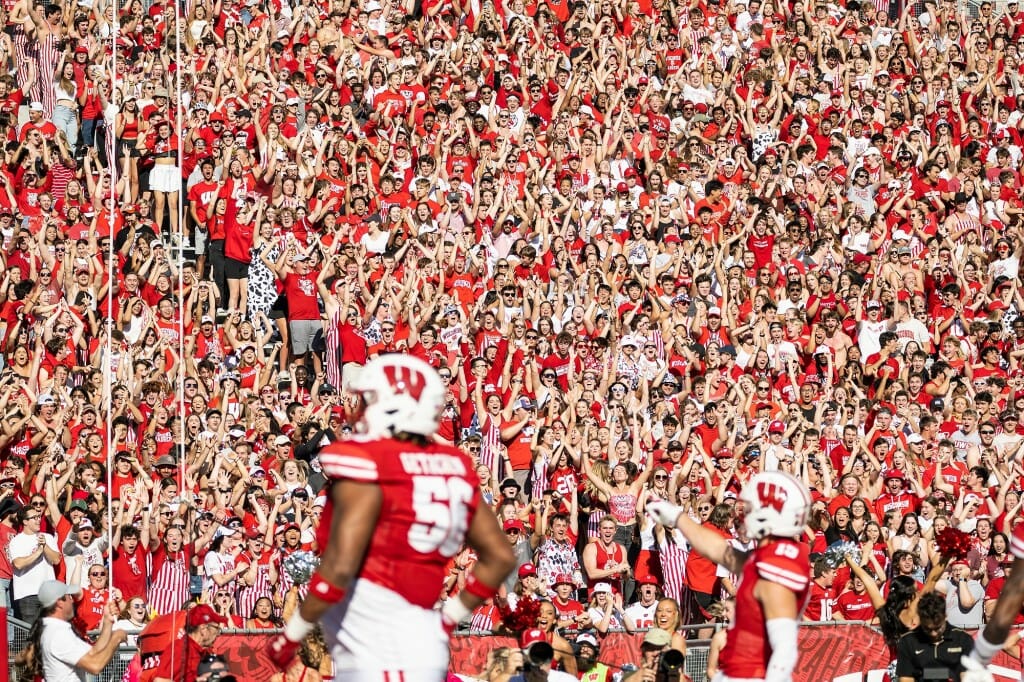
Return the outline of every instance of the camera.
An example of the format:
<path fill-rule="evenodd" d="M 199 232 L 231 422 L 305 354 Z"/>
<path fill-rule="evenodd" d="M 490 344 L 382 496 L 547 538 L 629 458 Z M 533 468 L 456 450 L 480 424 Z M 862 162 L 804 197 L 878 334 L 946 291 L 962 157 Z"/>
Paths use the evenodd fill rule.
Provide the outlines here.
<path fill-rule="evenodd" d="M 667 674 L 673 673 L 677 671 L 681 671 L 685 663 L 685 655 L 676 649 L 668 649 L 659 655 L 658 660 L 658 670 Z"/>
<path fill-rule="evenodd" d="M 207 682 L 237 682 L 237 678 L 233 674 L 227 673 L 223 673 L 218 671 L 213 673 L 207 678 Z"/>
<path fill-rule="evenodd" d="M 554 657 L 554 649 L 548 642 L 534 642 L 528 649 L 526 658 L 524 662 L 526 667 L 539 668 L 551 662 Z"/>

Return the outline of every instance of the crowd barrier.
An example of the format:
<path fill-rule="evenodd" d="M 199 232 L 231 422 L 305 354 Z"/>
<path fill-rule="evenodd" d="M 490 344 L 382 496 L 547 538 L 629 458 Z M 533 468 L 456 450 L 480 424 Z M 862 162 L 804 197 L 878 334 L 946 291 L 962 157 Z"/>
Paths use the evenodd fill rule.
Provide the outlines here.
<path fill-rule="evenodd" d="M 828 622 L 802 625 L 799 637 L 800 656 L 792 682 L 881 682 L 888 659 L 887 649 L 879 632 L 863 624 Z M 230 662 L 232 672 L 241 680 L 266 680 L 276 672 L 263 653 L 268 637 L 275 631 L 261 630 L 224 630 L 213 648 Z M 471 676 L 481 672 L 491 649 L 516 645 L 511 637 L 483 635 L 453 636 L 451 666 L 453 671 Z M 612 667 L 638 663 L 643 635 L 613 632 L 601 639 L 601 660 Z M 7 627 L 8 637 L 4 645 L 9 663 L 6 671 L 0 665 L 0 682 L 21 682 L 13 665 L 14 656 L 26 645 L 28 625 L 13 618 L 8 619 L 4 610 L 0 608 L 0 626 Z M 707 641 L 693 641 L 688 648 L 686 671 L 694 682 L 706 682 Z M 89 677 L 93 682 L 119 682 L 136 652 L 133 647 L 122 647 L 101 675 Z M 997 682 L 1021 679 L 1021 662 L 1001 652 L 990 668 Z"/>

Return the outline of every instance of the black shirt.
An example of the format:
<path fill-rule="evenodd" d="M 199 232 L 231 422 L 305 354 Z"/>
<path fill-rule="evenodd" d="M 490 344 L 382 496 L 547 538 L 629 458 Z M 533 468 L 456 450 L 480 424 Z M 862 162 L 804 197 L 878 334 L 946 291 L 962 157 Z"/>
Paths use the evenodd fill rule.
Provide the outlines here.
<path fill-rule="evenodd" d="M 899 641 L 897 649 L 897 663 L 896 674 L 897 678 L 910 677 L 919 682 L 926 680 L 960 680 L 960 676 L 964 669 L 961 663 L 961 657 L 971 653 L 973 646 L 973 638 L 965 631 L 947 624 L 940 641 L 936 643 L 932 641 L 918 628 L 904 635 Z"/>

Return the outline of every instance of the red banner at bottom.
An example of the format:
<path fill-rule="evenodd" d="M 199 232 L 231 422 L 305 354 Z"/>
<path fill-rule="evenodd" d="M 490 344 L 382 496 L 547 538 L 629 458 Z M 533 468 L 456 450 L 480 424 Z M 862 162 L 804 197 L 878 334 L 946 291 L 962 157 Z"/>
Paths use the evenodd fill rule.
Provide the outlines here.
<path fill-rule="evenodd" d="M 825 682 L 845 678 L 843 682 L 862 679 L 874 670 L 878 672 L 868 679 L 880 679 L 889 662 L 888 650 L 880 633 L 868 627 L 860 625 L 836 625 L 832 626 L 804 626 L 799 631 L 799 661 L 793 675 L 793 682 Z M 489 651 L 496 648 L 517 646 L 511 637 L 455 637 L 451 644 L 451 670 L 473 676 L 483 671 Z M 612 666 L 639 663 L 642 634 L 610 633 L 601 640 L 601 661 Z M 1021 663 L 1001 652 L 993 662 L 991 668 L 997 682 L 1006 679 L 1020 680 Z"/>
<path fill-rule="evenodd" d="M 859 625 L 805 626 L 800 629 L 799 642 L 800 655 L 793 682 L 847 682 L 864 679 L 881 679 L 881 673 L 889 663 L 887 649 L 881 635 L 869 627 Z M 269 637 L 268 633 L 238 633 L 226 632 L 217 639 L 213 649 L 227 658 L 232 673 L 241 679 L 267 679 L 277 672 L 263 654 Z M 451 642 L 451 671 L 474 676 L 483 671 L 489 651 L 496 648 L 517 646 L 514 638 L 497 636 L 454 637 Z M 642 634 L 610 633 L 601 640 L 601 660 L 610 665 L 636 664 L 639 660 Z M 997 682 L 1010 679 L 1020 680 L 1021 663 L 1001 652 L 991 667 Z"/>

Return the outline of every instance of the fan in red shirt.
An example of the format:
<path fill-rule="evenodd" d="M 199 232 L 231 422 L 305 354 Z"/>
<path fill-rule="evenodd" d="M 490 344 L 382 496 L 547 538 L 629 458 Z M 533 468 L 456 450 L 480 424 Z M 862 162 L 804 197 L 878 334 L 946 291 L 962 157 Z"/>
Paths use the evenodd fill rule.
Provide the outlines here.
<path fill-rule="evenodd" d="M 889 469 L 884 476 L 884 489 L 875 502 L 875 511 L 878 518 L 885 518 L 885 513 L 893 510 L 898 511 L 901 517 L 907 513 L 916 510 L 919 500 L 913 495 L 905 491 L 906 480 L 901 472 L 895 469 Z"/>
<path fill-rule="evenodd" d="M 140 528 L 126 523 L 115 530 L 113 556 L 113 584 L 120 592 L 124 599 L 129 600 L 135 597 L 145 598 L 148 578 L 149 532 L 150 524 L 145 521 L 145 514 Z"/>
<path fill-rule="evenodd" d="M 813 579 L 810 584 L 810 594 L 803 616 L 804 620 L 814 622 L 832 619 L 832 611 L 836 601 L 835 584 L 837 569 L 824 558 L 819 558 L 813 565 Z"/>
<path fill-rule="evenodd" d="M 573 629 L 578 628 L 579 618 L 584 612 L 583 605 L 573 597 L 576 587 L 571 575 L 567 574 L 557 574 L 554 580 L 553 588 L 555 593 L 552 603 L 555 609 L 558 621 L 558 627 Z M 509 520 L 504 523 L 507 532 L 509 524 L 523 523 L 516 520 Z"/>
<path fill-rule="evenodd" d="M 852 587 L 841 594 L 836 600 L 832 615 L 833 620 L 862 621 L 869 622 L 874 619 L 875 609 L 871 594 L 867 590 L 864 580 L 860 576 L 855 574 L 852 578 L 851 583 Z"/>
<path fill-rule="evenodd" d="M 75 621 L 82 628 L 82 632 L 91 632 L 98 629 L 102 623 L 107 603 L 111 601 L 117 603 L 119 611 L 123 611 L 125 605 L 120 591 L 115 588 L 111 591 L 107 578 L 108 574 L 105 565 L 100 562 L 80 569 L 87 572 L 87 583 L 76 597 L 76 616 Z"/>

